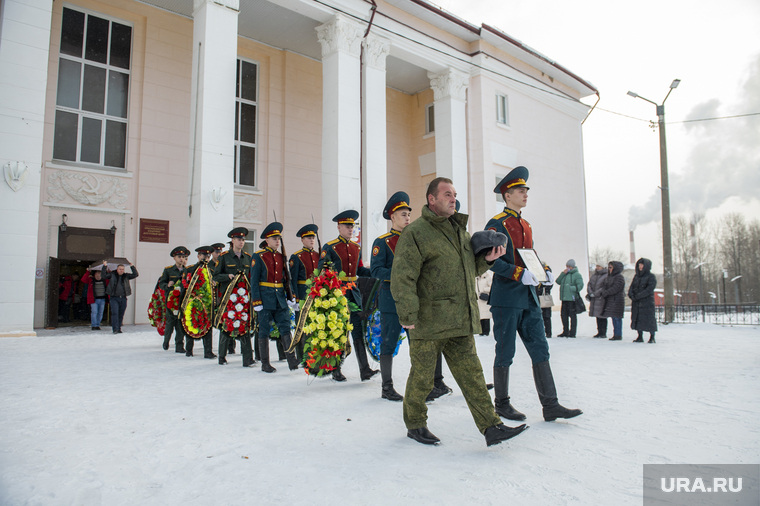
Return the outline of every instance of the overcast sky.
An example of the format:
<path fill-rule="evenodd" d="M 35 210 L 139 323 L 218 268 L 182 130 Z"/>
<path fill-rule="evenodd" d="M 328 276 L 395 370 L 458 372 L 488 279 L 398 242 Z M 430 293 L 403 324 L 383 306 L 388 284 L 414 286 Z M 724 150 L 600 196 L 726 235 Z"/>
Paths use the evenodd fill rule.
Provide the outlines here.
<path fill-rule="evenodd" d="M 660 173 L 658 132 L 649 128 L 649 120 L 656 120 L 655 105 L 627 96 L 628 89 L 660 104 L 674 78 L 683 81 L 666 101 L 666 125 L 672 213 L 706 212 L 709 218 L 729 209 L 744 212 L 749 219 L 760 217 L 760 116 L 686 123 L 680 121 L 760 112 L 760 0 L 725 0 L 718 2 L 673 0 L 665 1 L 611 2 L 607 0 L 572 2 L 553 0 L 433 0 L 435 4 L 476 25 L 485 22 L 500 29 L 595 85 L 602 99 L 583 127 L 589 237 L 589 248 L 610 247 L 624 253 L 627 262 L 629 224 L 636 227 L 636 255 L 650 257 L 661 270 L 662 247 L 660 221 Z"/>

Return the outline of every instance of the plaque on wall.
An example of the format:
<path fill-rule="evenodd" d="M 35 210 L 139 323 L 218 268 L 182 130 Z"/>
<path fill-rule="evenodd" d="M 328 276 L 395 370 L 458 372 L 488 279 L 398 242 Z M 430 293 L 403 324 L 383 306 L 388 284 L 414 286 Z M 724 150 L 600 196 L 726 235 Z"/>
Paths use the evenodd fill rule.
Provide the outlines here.
<path fill-rule="evenodd" d="M 97 258 L 106 258 L 114 255 L 115 237 L 110 229 L 94 229 L 74 227 L 69 226 L 65 232 L 58 232 L 58 255 L 59 259 L 64 260 L 90 261 Z"/>
<path fill-rule="evenodd" d="M 148 219 L 140 218 L 139 227 L 139 242 L 169 243 L 169 226 L 170 222 L 166 220 Z"/>

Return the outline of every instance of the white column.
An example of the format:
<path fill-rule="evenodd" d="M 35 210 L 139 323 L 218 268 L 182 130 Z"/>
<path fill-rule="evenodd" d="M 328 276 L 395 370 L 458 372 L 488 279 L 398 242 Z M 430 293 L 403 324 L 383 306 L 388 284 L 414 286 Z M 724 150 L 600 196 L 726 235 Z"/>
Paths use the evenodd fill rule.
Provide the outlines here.
<path fill-rule="evenodd" d="M 337 236 L 336 224 L 331 221 L 334 214 L 347 209 L 354 209 L 361 212 L 361 184 L 360 129 L 361 125 L 360 104 L 360 46 L 363 33 L 361 25 L 341 14 L 337 14 L 332 20 L 316 28 L 319 41 L 322 47 L 323 104 L 322 161 L 322 221 L 321 232 L 324 242 Z"/>
<path fill-rule="evenodd" d="M 438 177 L 446 177 L 452 180 L 457 191 L 462 213 L 467 213 L 469 208 L 468 203 L 468 180 L 466 144 L 466 91 L 470 77 L 462 72 L 450 68 L 438 74 L 428 73 L 434 93 L 434 107 L 436 162 L 436 172 Z"/>
<path fill-rule="evenodd" d="M 52 11 L 52 1 L 29 2 L 25 0 L 4 0 L 0 22 L 0 167 L 3 173 L 0 180 L 0 213 L 3 217 L 0 228 L 0 335 L 36 335 L 33 329 L 34 309 L 35 270 L 47 268 L 36 264 L 38 237 L 43 134 Z"/>
<path fill-rule="evenodd" d="M 364 144 L 363 157 L 363 185 L 362 190 L 364 226 L 363 258 L 369 263 L 371 246 L 374 239 L 387 231 L 387 222 L 381 215 L 387 199 L 387 178 L 386 105 L 386 71 L 385 62 L 390 49 L 390 43 L 386 40 L 371 35 L 363 43 L 364 49 L 363 60 L 364 64 L 363 117 Z M 394 188 L 393 191 L 402 190 Z"/>
<path fill-rule="evenodd" d="M 234 152 L 235 94 L 239 0 L 195 0 L 194 5 L 190 145 L 194 147 L 190 162 L 190 203 L 192 209 L 188 222 L 188 247 L 192 248 L 218 241 L 219 237 L 224 235 L 233 227 L 234 195 Z"/>

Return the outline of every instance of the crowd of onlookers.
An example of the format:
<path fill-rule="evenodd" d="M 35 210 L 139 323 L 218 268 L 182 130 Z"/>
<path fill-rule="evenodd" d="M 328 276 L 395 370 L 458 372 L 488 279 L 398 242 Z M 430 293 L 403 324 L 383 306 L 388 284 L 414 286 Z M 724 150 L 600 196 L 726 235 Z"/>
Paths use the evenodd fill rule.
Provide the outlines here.
<path fill-rule="evenodd" d="M 557 277 L 555 283 L 547 282 L 541 283 L 535 288 L 542 310 L 546 338 L 552 338 L 552 308 L 555 304 L 551 294 L 554 284 L 559 285 L 559 300 L 562 331 L 556 337 L 577 338 L 577 315 L 587 311 L 589 317 L 595 318 L 597 331 L 593 338 L 607 338 L 612 341 L 623 340 L 622 328 L 627 296 L 630 300 L 631 312 L 631 329 L 638 333 L 634 342 L 643 342 L 643 332 L 650 333 L 648 343 L 655 343 L 656 321 L 654 292 L 656 285 L 656 277 L 651 271 L 651 260 L 642 257 L 636 263 L 634 276 L 627 290 L 623 274 L 624 266 L 621 261 L 610 261 L 607 266 L 595 264 L 587 284 L 585 297 L 580 294 L 585 285 L 582 276 L 578 271 L 575 260 L 569 258 L 564 269 Z M 492 275 L 492 271 L 488 271 L 477 279 L 478 301 L 481 319 L 481 335 L 488 335 L 490 331 L 490 308 L 487 303 L 487 295 L 490 290 Z M 608 321 L 612 322 L 612 335 L 608 338 Z M 547 296 L 551 302 L 545 305 L 543 300 Z M 551 267 L 544 265 L 545 269 L 551 273 Z M 589 303 L 587 308 L 583 299 Z"/>

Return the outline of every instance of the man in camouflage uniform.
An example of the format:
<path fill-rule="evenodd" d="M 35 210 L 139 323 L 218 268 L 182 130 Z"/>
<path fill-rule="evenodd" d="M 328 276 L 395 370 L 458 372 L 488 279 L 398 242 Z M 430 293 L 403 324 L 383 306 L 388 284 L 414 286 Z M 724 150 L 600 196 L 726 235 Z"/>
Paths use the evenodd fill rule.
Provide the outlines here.
<path fill-rule="evenodd" d="M 218 265 L 214 269 L 212 279 L 219 284 L 220 293 L 224 296 L 229 285 L 238 273 L 242 273 L 248 277 L 252 259 L 251 255 L 243 250 L 248 230 L 244 227 L 236 227 L 227 234 L 231 239 L 231 248 L 220 256 Z M 254 364 L 250 332 L 240 336 L 243 367 L 249 367 Z M 218 347 L 219 352 L 218 361 L 221 366 L 227 364 L 226 357 L 228 346 L 228 341 L 234 340 L 224 329 L 220 328 L 220 335 Z M 222 311 L 223 307 L 217 310 Z"/>
<path fill-rule="evenodd" d="M 485 438 L 488 446 L 499 443 L 520 433 L 527 428 L 524 424 L 515 428 L 505 427 L 494 411 L 477 354 L 473 335 L 480 327 L 475 284 L 476 276 L 486 271 L 496 258 L 504 253 L 504 247 L 495 247 L 475 258 L 466 228 L 468 215 L 456 213 L 456 192 L 451 179 L 437 178 L 430 183 L 426 195 L 427 205 L 423 207 L 421 217 L 406 227 L 396 246 L 394 265 L 391 275 L 391 290 L 401 325 L 409 330 L 411 367 L 403 403 L 403 414 L 408 437 L 424 444 L 436 444 L 441 441 L 427 428 L 427 409 L 425 400 L 433 385 L 433 376 L 437 354 L 442 352 L 452 373 L 466 400 L 476 425 Z"/>
<path fill-rule="evenodd" d="M 159 280 L 159 287 L 163 290 L 167 300 L 176 283 L 181 283 L 181 278 L 185 274 L 187 261 L 190 253 L 189 249 L 183 246 L 178 246 L 171 251 L 170 255 L 174 258 L 175 264 L 165 267 Z M 165 316 L 166 324 L 163 345 L 163 350 L 168 350 L 172 334 L 175 333 L 175 353 L 186 353 L 183 342 L 184 340 L 184 331 L 182 327 L 180 317 L 167 308 Z"/>

